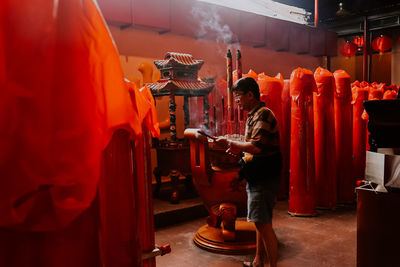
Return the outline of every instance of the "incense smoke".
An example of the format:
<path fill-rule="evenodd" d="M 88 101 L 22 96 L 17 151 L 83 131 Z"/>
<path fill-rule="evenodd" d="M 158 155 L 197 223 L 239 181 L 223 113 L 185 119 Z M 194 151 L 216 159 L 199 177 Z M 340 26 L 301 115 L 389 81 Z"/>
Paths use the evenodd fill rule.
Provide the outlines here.
<path fill-rule="evenodd" d="M 192 7 L 191 14 L 198 24 L 198 31 L 195 38 L 202 39 L 202 38 L 214 41 L 217 43 L 217 53 L 221 55 L 221 60 L 225 60 L 227 49 L 231 49 L 234 53 L 241 48 L 237 36 L 233 33 L 229 25 L 224 22 L 220 14 L 221 8 L 215 5 L 207 4 L 202 4 L 199 2 Z M 203 124 L 196 124 L 196 127 L 200 128 L 208 134 L 222 134 L 223 121 L 224 121 L 222 106 L 214 102 L 214 107 L 212 111 L 209 109 L 210 119 L 209 129 L 205 128 Z M 214 98 L 219 100 L 223 97 L 220 92 L 215 92 Z M 201 121 L 199 114 L 193 114 L 192 117 L 197 117 Z M 191 109 L 191 114 L 192 112 L 194 109 Z M 239 20 L 238 16 L 237 20 Z"/>
<path fill-rule="evenodd" d="M 233 50 L 240 49 L 239 43 L 231 44 L 234 40 L 234 35 L 229 26 L 229 25 L 223 23 L 220 15 L 218 11 L 217 6 L 213 5 L 202 5 L 198 4 L 193 6 L 191 12 L 195 20 L 199 22 L 199 30 L 196 38 L 204 38 L 211 39 L 220 44 L 227 44 L 229 49 Z M 225 47 L 223 48 L 219 48 L 219 52 L 223 55 L 226 55 Z"/>

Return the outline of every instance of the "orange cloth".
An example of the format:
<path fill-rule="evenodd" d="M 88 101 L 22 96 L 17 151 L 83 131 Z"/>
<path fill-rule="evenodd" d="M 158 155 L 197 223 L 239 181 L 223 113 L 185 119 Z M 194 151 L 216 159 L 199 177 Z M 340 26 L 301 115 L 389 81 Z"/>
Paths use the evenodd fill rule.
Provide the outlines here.
<path fill-rule="evenodd" d="M 128 87 L 132 102 L 134 107 L 137 107 L 139 117 L 139 121 L 138 125 L 144 125 L 151 133 L 153 137 L 160 137 L 160 131 L 159 124 L 156 112 L 155 104 L 154 99 L 149 89 L 146 85 L 139 90 L 135 83 L 125 80 Z"/>
<path fill-rule="evenodd" d="M 56 230 L 67 225 L 90 205 L 96 193 L 99 176 L 102 151 L 110 139 L 114 130 L 123 127 L 131 131 L 132 135 L 139 134 L 141 129 L 136 108 L 132 103 L 123 76 L 118 54 L 106 25 L 94 2 L 90 0 L 62 0 L 56 1 L 34 0 L 4 0 L 0 4 L 0 41 L 0 94 L 0 174 L 2 178 L 0 189 L 0 226 L 14 227 L 42 231 Z"/>

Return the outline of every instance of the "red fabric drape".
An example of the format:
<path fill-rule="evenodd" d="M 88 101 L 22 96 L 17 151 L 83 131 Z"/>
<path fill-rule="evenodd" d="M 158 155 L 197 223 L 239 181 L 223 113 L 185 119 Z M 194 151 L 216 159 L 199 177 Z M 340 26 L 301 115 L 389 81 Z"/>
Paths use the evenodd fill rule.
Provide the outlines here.
<path fill-rule="evenodd" d="M 352 203 L 355 199 L 355 180 L 352 174 L 352 110 L 351 99 L 352 101 L 350 76 L 344 70 L 336 70 L 334 74 L 336 86 L 334 103 L 335 117 L 336 154 L 338 189 L 338 203 Z"/>
<path fill-rule="evenodd" d="M 316 201 L 315 182 L 314 142 L 313 109 L 313 93 L 316 89 L 316 86 L 313 74 L 310 70 L 298 68 L 292 72 L 290 80 L 291 112 L 291 136 L 290 159 L 289 205 L 289 213 L 296 215 L 304 215 L 309 216 L 315 214 Z"/>
<path fill-rule="evenodd" d="M 334 99 L 335 81 L 332 73 L 325 69 L 318 67 L 314 74 L 317 86 L 317 92 L 314 93 L 314 130 L 315 152 L 316 192 L 317 190 L 317 207 L 332 209 L 336 209 L 337 195 L 337 182 L 335 160 L 335 138 L 334 115 Z"/>
<path fill-rule="evenodd" d="M 131 163 L 139 156 L 135 148 L 131 143 L 129 132 L 122 130 L 118 130 L 114 135 L 110 143 L 105 150 L 103 154 L 102 171 L 99 186 L 99 212 L 100 226 L 98 230 L 100 236 L 98 245 L 101 251 L 101 265 L 106 267 L 119 266 L 141 266 L 141 257 L 143 249 L 141 243 L 141 233 L 139 226 L 142 219 L 137 212 L 139 207 L 144 206 L 143 201 L 139 201 L 136 196 L 139 189 L 135 182 L 138 178 L 136 174 L 137 166 Z"/>
<path fill-rule="evenodd" d="M 159 125 L 154 104 L 154 100 L 148 87 L 144 86 L 139 90 L 134 83 L 126 81 L 130 91 L 132 102 L 138 107 L 139 121 L 140 125 L 143 125 L 142 131 L 142 135 L 133 142 L 131 146 L 135 148 L 134 161 L 135 168 L 134 177 L 135 196 L 136 208 L 136 214 L 137 218 L 141 218 L 137 221 L 141 243 L 141 249 L 145 252 L 151 252 L 154 248 L 154 223 L 153 214 L 152 191 L 151 183 L 152 179 L 150 151 L 150 131 L 154 137 L 159 137 L 160 135 Z M 151 258 L 143 263 L 144 267 L 151 266 L 155 266 L 155 259 Z"/>
<path fill-rule="evenodd" d="M 98 206 L 94 200 L 94 204 L 84 211 L 72 222 L 62 230 L 50 232 L 46 231 L 42 232 L 23 231 L 6 228 L 0 228 L 0 266 L 5 267 L 72 267 L 96 267 L 101 266 L 99 249 L 98 236 L 99 223 L 98 218 Z"/>
<path fill-rule="evenodd" d="M 138 202 L 152 218 L 152 200 L 136 201 L 137 189 L 132 178 L 139 178 L 137 169 L 132 170 L 132 158 L 141 158 L 143 165 L 150 166 L 149 153 L 144 156 L 130 149 L 130 139 L 148 138 L 148 130 L 141 136 L 143 124 L 155 137 L 159 135 L 158 123 L 151 94 L 147 89 L 129 91 L 124 79 L 116 48 L 100 13 L 92 0 L 70 0 L 48 1 L 44 0 L 22 1 L 0 1 L 0 126 L 0 171 L 3 183 L 0 189 L 0 242 L 0 266 L 99 266 L 100 257 L 104 266 L 129 266 L 141 264 L 142 244 L 138 245 L 139 233 L 144 235 L 139 239 L 143 244 L 147 235 L 147 250 L 154 248 L 154 238 L 153 225 L 146 220 L 146 233 L 138 231 L 140 217 L 135 208 Z M 100 175 L 102 180 L 98 201 L 94 202 Z M 99 209 L 100 211 L 100 241 L 101 257 L 98 253 Z M 148 176 L 140 175 L 141 183 L 152 183 Z M 113 132 L 122 128 L 127 131 L 118 132 L 109 145 Z"/>
<path fill-rule="evenodd" d="M 4 183 L 0 188 L 0 226 L 16 226 L 32 230 L 49 230 L 64 227 L 89 206 L 95 196 L 99 174 L 102 150 L 111 138 L 113 129 L 123 127 L 137 133 L 141 130 L 136 126 L 137 113 L 130 101 L 127 88 L 124 83 L 118 54 L 103 19 L 92 0 L 71 0 L 49 1 L 44 0 L 22 1 L 2 1 L 1 31 L 6 37 L 0 51 L 0 55 L 4 55 L 1 65 L 1 100 L 0 121 L 1 125 L 0 154 L 0 170 Z"/>

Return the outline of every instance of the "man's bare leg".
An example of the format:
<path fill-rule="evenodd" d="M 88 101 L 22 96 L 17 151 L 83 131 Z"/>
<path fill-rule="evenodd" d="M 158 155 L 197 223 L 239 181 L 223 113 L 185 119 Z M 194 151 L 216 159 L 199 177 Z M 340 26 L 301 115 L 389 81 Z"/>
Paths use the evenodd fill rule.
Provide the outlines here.
<path fill-rule="evenodd" d="M 263 267 L 267 256 L 266 255 L 266 250 L 264 246 L 264 242 L 260 233 L 256 227 L 256 253 L 255 257 L 253 261 L 253 267 Z"/>
<path fill-rule="evenodd" d="M 266 223 L 255 223 L 257 231 L 258 232 L 260 233 L 260 236 L 264 242 L 263 242 L 265 250 L 270 262 L 270 267 L 276 267 L 277 265 L 278 253 L 278 243 L 276 235 L 272 227 L 272 223 L 264 224 Z"/>
<path fill-rule="evenodd" d="M 264 242 L 257 228 L 256 229 L 256 254 L 254 259 L 252 262 L 246 262 L 245 261 L 244 266 L 251 266 L 251 263 L 253 267 L 263 267 L 267 256 L 266 254 L 266 250 L 264 246 Z"/>

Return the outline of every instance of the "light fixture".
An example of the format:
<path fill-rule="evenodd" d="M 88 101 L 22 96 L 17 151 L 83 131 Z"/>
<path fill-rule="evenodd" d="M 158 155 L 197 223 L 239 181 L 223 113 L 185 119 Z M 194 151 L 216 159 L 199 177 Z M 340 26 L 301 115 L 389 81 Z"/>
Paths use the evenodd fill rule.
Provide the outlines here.
<path fill-rule="evenodd" d="M 344 9 L 344 5 L 343 2 L 339 2 L 339 8 L 337 12 L 336 13 L 337 16 L 345 16 L 350 15 L 350 12 L 348 10 Z"/>

